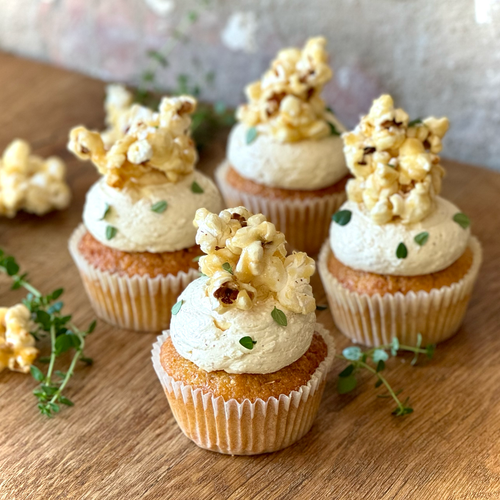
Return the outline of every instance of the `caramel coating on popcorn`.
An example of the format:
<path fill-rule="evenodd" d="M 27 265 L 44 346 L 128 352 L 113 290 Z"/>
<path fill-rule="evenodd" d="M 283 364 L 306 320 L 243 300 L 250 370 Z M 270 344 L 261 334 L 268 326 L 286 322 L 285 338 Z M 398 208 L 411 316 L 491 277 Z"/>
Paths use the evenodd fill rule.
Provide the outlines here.
<path fill-rule="evenodd" d="M 442 140 L 449 127 L 448 119 L 430 117 L 420 122 L 409 125 L 409 118 L 407 113 L 401 109 L 395 109 L 393 99 L 388 95 L 383 95 L 374 101 L 368 115 L 364 116 L 354 131 L 343 134 L 344 151 L 348 167 L 355 177 L 347 183 L 347 195 L 350 200 L 364 204 L 375 224 L 383 224 L 396 219 L 405 224 L 415 223 L 427 217 L 434 208 L 434 201 L 441 189 L 441 182 L 444 172 L 438 154 L 442 148 Z"/>
<path fill-rule="evenodd" d="M 192 96 L 163 97 L 157 113 L 136 104 L 126 111 L 126 103 L 122 107 L 113 105 L 116 113 L 108 116 L 110 126 L 115 128 L 109 129 L 104 134 L 89 130 L 82 126 L 72 129 L 68 149 L 82 160 L 91 160 L 101 174 L 106 177 L 106 181 L 111 187 L 122 188 L 129 181 L 136 181 L 146 174 L 153 172 L 162 172 L 170 182 L 176 182 L 183 176 L 192 172 L 197 158 L 195 145 L 190 135 L 191 114 L 196 108 L 196 100 Z M 115 141 L 110 144 L 111 138 Z"/>
<path fill-rule="evenodd" d="M 255 302 L 273 297 L 288 310 L 296 313 L 305 314 L 315 311 L 315 302 L 309 280 L 315 270 L 315 261 L 302 252 L 295 252 L 287 256 L 285 236 L 261 214 L 254 215 L 242 206 L 221 211 L 219 215 L 210 212 L 204 208 L 197 210 L 193 225 L 198 228 L 196 241 L 207 255 L 200 258 L 200 271 L 209 277 L 207 291 L 212 301 L 213 309 L 218 312 L 223 312 L 233 306 L 243 310 L 251 309 Z"/>
<path fill-rule="evenodd" d="M 16 139 L 8 145 L 0 160 L 0 216 L 14 217 L 18 211 L 22 210 L 39 215 L 45 214 L 55 209 L 60 210 L 66 208 L 69 204 L 71 196 L 69 188 L 65 181 L 65 164 L 57 157 L 50 157 L 46 159 L 31 154 L 31 147 L 25 140 Z"/>
<path fill-rule="evenodd" d="M 10 308 L 0 307 L 0 371 L 6 368 L 15 371 L 26 373 L 30 372 L 30 367 L 38 355 L 39 351 L 34 346 L 36 341 L 30 332 L 30 312 L 23 304 L 19 304 Z"/>
<path fill-rule="evenodd" d="M 133 94 L 127 90 L 124 86 L 117 84 L 111 84 L 106 87 L 105 109 L 106 113 L 105 121 L 108 128 L 100 134 L 107 150 L 116 142 L 124 136 L 129 125 L 133 114 Z M 141 108 L 151 113 L 153 113 L 148 108 Z"/>
<path fill-rule="evenodd" d="M 262 132 L 270 134 L 282 142 L 292 142 L 304 139 L 319 139 L 330 135 L 330 126 L 327 120 L 328 113 L 324 102 L 320 97 L 323 87 L 331 78 L 333 73 L 328 64 L 328 55 L 325 49 L 326 39 L 322 37 L 310 38 L 303 49 L 291 48 L 280 51 L 268 70 L 261 79 L 248 85 L 245 90 L 249 102 L 239 107 L 236 114 L 237 119 L 250 127 L 255 126 Z"/>

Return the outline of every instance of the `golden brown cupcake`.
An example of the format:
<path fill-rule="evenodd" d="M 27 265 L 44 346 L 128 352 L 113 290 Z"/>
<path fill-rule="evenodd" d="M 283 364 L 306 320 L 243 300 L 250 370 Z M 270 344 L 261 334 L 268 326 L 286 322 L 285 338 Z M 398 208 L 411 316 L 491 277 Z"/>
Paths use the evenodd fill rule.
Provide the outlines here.
<path fill-rule="evenodd" d="M 275 451 L 290 445 L 302 437 L 311 427 L 319 406 L 327 374 L 333 360 L 335 350 L 331 336 L 322 326 L 316 323 L 315 302 L 309 280 L 314 271 L 314 261 L 303 252 L 286 255 L 285 238 L 262 214 L 254 215 L 242 207 L 225 210 L 218 215 L 199 209 L 194 222 L 198 228 L 197 241 L 206 255 L 199 260 L 203 275 L 185 289 L 174 307 L 170 330 L 164 333 L 153 347 L 153 365 L 165 391 L 172 411 L 182 431 L 200 447 L 228 454 L 248 455 Z"/>
<path fill-rule="evenodd" d="M 287 234 L 287 241 L 292 247 L 313 254 L 317 253 L 328 232 L 330 217 L 345 200 L 344 188 L 348 172 L 342 150 L 342 142 L 339 136 L 345 129 L 320 97 L 323 87 L 332 77 L 325 48 L 326 39 L 319 37 L 310 39 L 302 50 L 291 48 L 280 51 L 261 80 L 248 85 L 246 89 L 248 103 L 239 107 L 237 111 L 238 124 L 231 131 L 227 151 L 227 160 L 217 169 L 216 178 L 227 204 L 231 206 L 241 204 L 256 212 L 263 212 L 281 230 Z"/>
<path fill-rule="evenodd" d="M 129 94 L 122 88 L 114 86 L 108 95 L 107 104 L 109 129 L 102 134 L 78 127 L 71 131 L 69 147 L 80 159 L 91 159 L 103 176 L 88 192 L 83 214 L 84 224 L 77 229 L 70 240 L 70 251 L 79 269 L 91 302 L 99 317 L 117 326 L 140 331 L 158 331 L 168 326 L 170 319 L 170 309 L 185 286 L 198 276 L 197 263 L 192 260 L 201 254 L 195 242 L 196 231 L 191 222 L 199 206 L 208 206 L 216 210 L 222 208 L 222 200 L 214 182 L 193 168 L 198 156 L 190 134 L 190 115 L 196 107 L 196 100 L 189 96 L 162 99 L 158 113 L 137 105 L 131 105 L 125 97 Z"/>
<path fill-rule="evenodd" d="M 386 94 L 375 100 L 369 112 L 354 131 L 343 135 L 347 163 L 355 178 L 347 183 L 348 200 L 334 216 L 331 224 L 329 241 L 325 242 L 319 258 L 319 270 L 337 327 L 349 338 L 367 345 L 389 344 L 394 336 L 406 345 L 416 345 L 419 333 L 425 345 L 443 341 L 455 333 L 462 322 L 482 258 L 480 244 L 470 233 L 470 220 L 452 203 L 438 196 L 444 171 L 440 163 L 441 141 L 448 128 L 448 119 L 430 118 L 409 122 L 409 116 L 401 109 L 395 109 L 392 98 Z"/>

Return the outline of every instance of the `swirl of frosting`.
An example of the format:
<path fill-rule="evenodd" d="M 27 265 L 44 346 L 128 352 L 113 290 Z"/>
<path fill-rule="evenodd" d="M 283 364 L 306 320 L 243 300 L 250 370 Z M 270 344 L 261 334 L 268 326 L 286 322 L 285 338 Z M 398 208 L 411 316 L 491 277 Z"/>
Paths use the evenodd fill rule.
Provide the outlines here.
<path fill-rule="evenodd" d="M 415 276 L 429 274 L 445 269 L 456 261 L 464 252 L 469 242 L 470 230 L 462 228 L 452 217 L 460 211 L 456 206 L 441 197 L 435 199 L 436 209 L 422 221 L 404 225 L 399 222 L 392 222 L 381 225 L 374 224 L 369 211 L 362 205 L 349 200 L 339 209 L 351 211 L 350 221 L 344 226 L 332 221 L 330 229 L 330 244 L 336 258 L 345 265 L 357 270 L 386 275 L 407 276 Z M 397 258 L 396 250 L 402 242 L 407 250 L 407 258 Z M 415 240 L 416 235 L 428 232 L 428 238 L 424 245 L 419 245 Z"/>
<path fill-rule="evenodd" d="M 309 348 L 314 332 L 316 320 L 314 311 L 306 314 L 295 313 L 284 308 L 272 297 L 256 303 L 249 312 L 235 308 L 219 313 L 213 310 L 211 300 L 207 292 L 209 278 L 203 277 L 191 283 L 179 297 L 182 306 L 178 313 L 172 316 L 170 333 L 173 344 L 179 354 L 194 363 L 200 368 L 207 371 L 223 370 L 229 373 L 272 373 L 291 364 L 301 357 Z M 271 312 L 275 306 L 281 307 L 287 318 L 287 326 L 281 326 L 272 319 Z M 245 348 L 239 341 L 244 337 L 250 337 L 254 343 L 252 349 Z"/>
<path fill-rule="evenodd" d="M 204 206 L 216 211 L 220 210 L 224 204 L 214 182 L 197 170 L 175 183 L 169 182 L 163 174 L 153 172 L 142 178 L 140 182 L 128 182 L 123 189 L 113 188 L 106 183 L 106 179 L 102 178 L 93 185 L 87 194 L 83 217 L 86 228 L 96 239 L 106 246 L 129 252 L 173 252 L 195 245 L 196 228 L 191 224 L 198 207 Z M 116 229 L 116 234 L 109 240 L 106 229 L 110 226 Z M 203 192 L 192 192 L 193 182 L 196 182 Z M 159 212 L 152 209 L 155 205 L 161 207 Z"/>
<path fill-rule="evenodd" d="M 343 152 L 343 142 L 339 136 L 331 135 L 318 140 L 312 139 L 305 139 L 295 143 L 278 141 L 272 136 L 265 134 L 258 134 L 257 138 L 251 143 L 247 144 L 246 139 L 248 128 L 245 124 L 237 124 L 232 130 L 228 141 L 227 156 L 232 167 L 245 178 L 270 187 L 303 190 L 312 190 L 321 189 L 332 185 L 347 175 L 348 171 Z M 344 127 L 336 121 L 338 131 L 344 131 Z"/>

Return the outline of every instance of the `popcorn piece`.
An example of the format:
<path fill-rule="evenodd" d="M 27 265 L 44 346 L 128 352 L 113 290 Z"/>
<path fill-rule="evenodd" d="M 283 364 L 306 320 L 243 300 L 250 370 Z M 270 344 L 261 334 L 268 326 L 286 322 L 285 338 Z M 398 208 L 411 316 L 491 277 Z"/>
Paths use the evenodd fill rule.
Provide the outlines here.
<path fill-rule="evenodd" d="M 191 173 L 197 160 L 197 154 L 194 142 L 190 136 L 191 113 L 196 110 L 196 100 L 189 96 L 162 98 L 158 113 L 137 104 L 130 106 L 128 97 L 120 94 L 123 90 L 109 90 L 106 105 L 108 112 L 107 122 L 110 128 L 102 134 L 91 131 L 82 126 L 76 127 L 71 131 L 68 149 L 81 159 L 90 160 L 95 164 L 99 172 L 105 176 L 108 184 L 113 187 L 121 188 L 129 181 L 133 181 L 152 171 L 162 172 L 170 182 L 177 182 L 181 176 Z"/>
<path fill-rule="evenodd" d="M 256 126 L 259 131 L 273 135 L 279 142 L 291 142 L 306 139 L 319 139 L 327 136 L 332 132 L 327 118 L 328 114 L 324 102 L 320 97 L 323 87 L 332 77 L 332 71 L 328 64 L 328 55 L 325 49 L 326 41 L 322 36 L 308 40 L 303 50 L 292 48 L 280 51 L 268 70 L 259 81 L 249 84 L 245 90 L 249 103 L 239 107 L 236 114 L 237 119 L 249 126 Z"/>
<path fill-rule="evenodd" d="M 26 373 L 30 372 L 30 367 L 38 355 L 39 351 L 34 347 L 35 343 L 35 338 L 31 335 L 30 330 L 31 323 L 29 310 L 23 304 L 19 304 L 10 308 L 0 308 L 0 371 L 6 368 L 15 371 Z"/>
<path fill-rule="evenodd" d="M 384 224 L 396 218 L 407 224 L 418 222 L 428 216 L 433 210 L 435 197 L 439 194 L 444 170 L 437 155 L 442 149 L 441 141 L 449 127 L 448 119 L 431 117 L 410 126 L 408 114 L 401 109 L 395 109 L 393 99 L 388 95 L 383 95 L 374 101 L 368 115 L 364 116 L 354 131 L 343 134 L 344 150 L 348 167 L 355 177 L 347 183 L 347 194 L 349 199 L 358 203 L 364 203 L 375 223 Z"/>
<path fill-rule="evenodd" d="M 217 215 L 203 208 L 197 210 L 194 222 L 197 232 L 196 241 L 207 255 L 200 258 L 200 269 L 209 279 L 207 290 L 212 301 L 213 309 L 221 313 L 233 307 L 248 311 L 256 302 L 272 296 L 287 309 L 297 313 L 306 314 L 315 310 L 315 302 L 309 280 L 315 269 L 315 261 L 302 252 L 295 252 L 287 256 L 285 236 L 261 214 L 254 215 L 242 206 L 231 209 L 224 210 Z"/>
<path fill-rule="evenodd" d="M 22 210 L 39 215 L 45 214 L 55 209 L 60 210 L 66 208 L 69 204 L 71 196 L 69 188 L 65 181 L 65 165 L 58 157 L 50 157 L 46 160 L 31 154 L 31 148 L 25 140 L 16 139 L 8 146 L 0 160 L 0 216 L 14 217 L 18 211 Z"/>

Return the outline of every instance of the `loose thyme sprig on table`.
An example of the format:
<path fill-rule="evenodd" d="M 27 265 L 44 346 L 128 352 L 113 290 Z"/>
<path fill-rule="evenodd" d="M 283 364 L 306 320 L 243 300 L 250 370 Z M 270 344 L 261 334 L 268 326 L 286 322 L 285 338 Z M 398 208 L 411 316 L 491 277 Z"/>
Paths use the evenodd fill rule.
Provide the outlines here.
<path fill-rule="evenodd" d="M 50 335 L 51 351 L 50 357 L 38 359 L 49 364 L 46 375 L 34 365 L 31 366 L 30 371 L 33 377 L 40 385 L 33 392 L 38 401 L 38 408 L 41 414 L 51 417 L 60 411 L 60 405 L 73 406 L 73 402 L 62 394 L 73 374 L 78 360 L 91 366 L 92 360 L 84 355 L 85 339 L 95 329 L 96 321 L 94 320 L 84 332 L 74 325 L 71 315 L 62 315 L 63 302 L 59 300 L 64 291 L 62 287 L 45 296 L 28 281 L 27 273 L 19 274 L 20 268 L 14 257 L 6 255 L 0 248 L 0 271 L 10 277 L 13 282 L 11 289 L 15 290 L 22 287 L 28 291 L 26 298 L 21 300 L 31 313 L 31 318 L 37 329 L 30 333 L 38 340 L 43 336 Z M 67 372 L 54 369 L 56 360 L 61 354 L 74 348 L 74 354 Z"/>
<path fill-rule="evenodd" d="M 392 414 L 396 416 L 403 416 L 414 412 L 413 408 L 408 403 L 409 397 L 403 402 L 397 397 L 401 391 L 395 392 L 381 372 L 385 369 L 385 363 L 389 358 L 390 355 L 395 356 L 402 351 L 415 353 L 410 365 L 416 365 L 420 354 L 424 354 L 430 359 L 432 358 L 435 350 L 435 345 L 428 345 L 424 348 L 421 347 L 422 339 L 421 333 L 417 335 L 417 346 L 413 347 L 411 346 L 401 345 L 396 337 L 392 340 L 391 344 L 381 346 L 362 351 L 360 347 L 353 346 L 343 349 L 342 354 L 335 357 L 351 362 L 339 375 L 337 389 L 340 394 L 345 394 L 354 390 L 357 385 L 357 380 L 356 376 L 358 372 L 364 369 L 377 377 L 376 388 L 384 385 L 388 392 L 388 395 L 378 395 L 378 397 L 390 397 L 396 402 L 397 406 Z"/>

